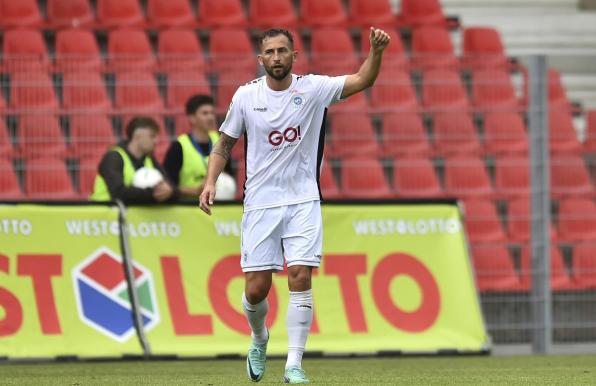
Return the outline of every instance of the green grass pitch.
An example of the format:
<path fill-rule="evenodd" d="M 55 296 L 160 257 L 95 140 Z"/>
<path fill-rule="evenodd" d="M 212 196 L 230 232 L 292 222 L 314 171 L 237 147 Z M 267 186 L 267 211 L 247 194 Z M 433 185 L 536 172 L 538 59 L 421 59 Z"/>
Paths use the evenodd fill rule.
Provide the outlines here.
<path fill-rule="evenodd" d="M 329 385 L 490 385 L 596 385 L 596 356 L 519 356 L 515 357 L 410 357 L 347 359 L 305 359 L 304 366 L 312 384 Z M 236 360 L 184 360 L 176 361 L 71 362 L 67 363 L 23 364 L 0 363 L 0 385 L 178 385 L 252 385 L 246 378 L 244 361 Z M 269 360 L 266 376 L 259 384 L 282 384 L 282 373 L 285 362 L 281 360 Z"/>

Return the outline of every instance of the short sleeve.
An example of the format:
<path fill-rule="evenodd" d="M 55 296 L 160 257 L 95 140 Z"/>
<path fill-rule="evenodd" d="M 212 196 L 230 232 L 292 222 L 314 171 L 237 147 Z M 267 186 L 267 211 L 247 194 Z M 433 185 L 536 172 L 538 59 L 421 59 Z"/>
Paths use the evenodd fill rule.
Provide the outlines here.
<path fill-rule="evenodd" d="M 238 89 L 234 95 L 231 102 L 229 107 L 224 121 L 220 127 L 219 131 L 226 134 L 231 137 L 236 138 L 240 138 L 244 132 L 245 128 L 244 116 L 242 110 L 242 106 L 240 95 L 240 89 Z"/>
<path fill-rule="evenodd" d="M 341 95 L 345 84 L 346 76 L 337 76 L 333 77 L 327 76 L 315 76 L 315 85 L 316 89 L 321 101 L 326 105 L 324 106 L 329 106 L 341 100 Z"/>

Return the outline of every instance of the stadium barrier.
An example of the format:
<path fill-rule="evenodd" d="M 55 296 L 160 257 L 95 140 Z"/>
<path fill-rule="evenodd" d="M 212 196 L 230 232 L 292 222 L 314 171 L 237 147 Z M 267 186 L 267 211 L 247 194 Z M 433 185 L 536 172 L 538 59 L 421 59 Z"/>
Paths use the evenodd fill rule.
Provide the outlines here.
<path fill-rule="evenodd" d="M 314 274 L 315 318 L 307 350 L 328 354 L 396 352 L 410 353 L 483 352 L 490 350 L 490 341 L 484 326 L 459 209 L 454 201 L 444 200 L 435 202 L 330 203 L 322 206 L 325 234 L 323 264 Z M 124 355 L 142 355 L 143 351 L 136 337 L 119 243 L 118 208 L 114 206 L 88 205 L 52 205 L 17 203 L 0 205 L 0 356 L 18 358 L 67 356 L 88 357 L 112 357 Z M 134 287 L 139 298 L 140 311 L 151 355 L 191 356 L 244 355 L 249 339 L 248 327 L 240 307 L 243 280 L 240 268 L 239 240 L 242 209 L 238 203 L 214 207 L 214 217 L 205 216 L 196 206 L 131 207 L 126 210 L 126 221 L 134 270 Z M 283 354 L 286 349 L 284 309 L 287 301 L 286 276 L 281 272 L 275 276 L 269 299 L 271 306 L 268 321 L 271 333 L 270 354 Z"/>

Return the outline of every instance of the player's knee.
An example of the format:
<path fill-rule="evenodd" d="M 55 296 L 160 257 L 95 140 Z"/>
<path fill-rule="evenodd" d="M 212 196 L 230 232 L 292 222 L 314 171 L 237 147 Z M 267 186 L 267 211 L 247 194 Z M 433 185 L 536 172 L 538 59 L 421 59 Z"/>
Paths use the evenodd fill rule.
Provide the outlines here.
<path fill-rule="evenodd" d="M 290 291 L 305 291 L 311 288 L 311 276 L 312 268 L 307 266 L 292 266 L 288 271 L 288 280 Z"/>
<path fill-rule="evenodd" d="M 266 283 L 252 283 L 245 288 L 245 295 L 248 302 L 252 304 L 256 304 L 260 302 L 266 298 L 268 294 L 270 285 L 269 287 Z"/>

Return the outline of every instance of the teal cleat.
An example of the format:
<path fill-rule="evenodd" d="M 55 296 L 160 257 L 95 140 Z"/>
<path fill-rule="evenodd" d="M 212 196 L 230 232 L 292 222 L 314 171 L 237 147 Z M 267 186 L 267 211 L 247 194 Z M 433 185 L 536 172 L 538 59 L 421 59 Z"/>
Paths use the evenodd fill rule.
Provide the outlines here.
<path fill-rule="evenodd" d="M 309 380 L 306 377 L 305 371 L 301 368 L 297 366 L 293 366 L 286 369 L 285 370 L 284 378 L 284 382 L 290 384 L 308 384 Z"/>
<path fill-rule="evenodd" d="M 267 343 L 260 345 L 253 342 L 250 347 L 248 352 L 247 359 L 247 374 L 250 380 L 254 382 L 259 382 L 263 377 L 265 372 Z"/>

